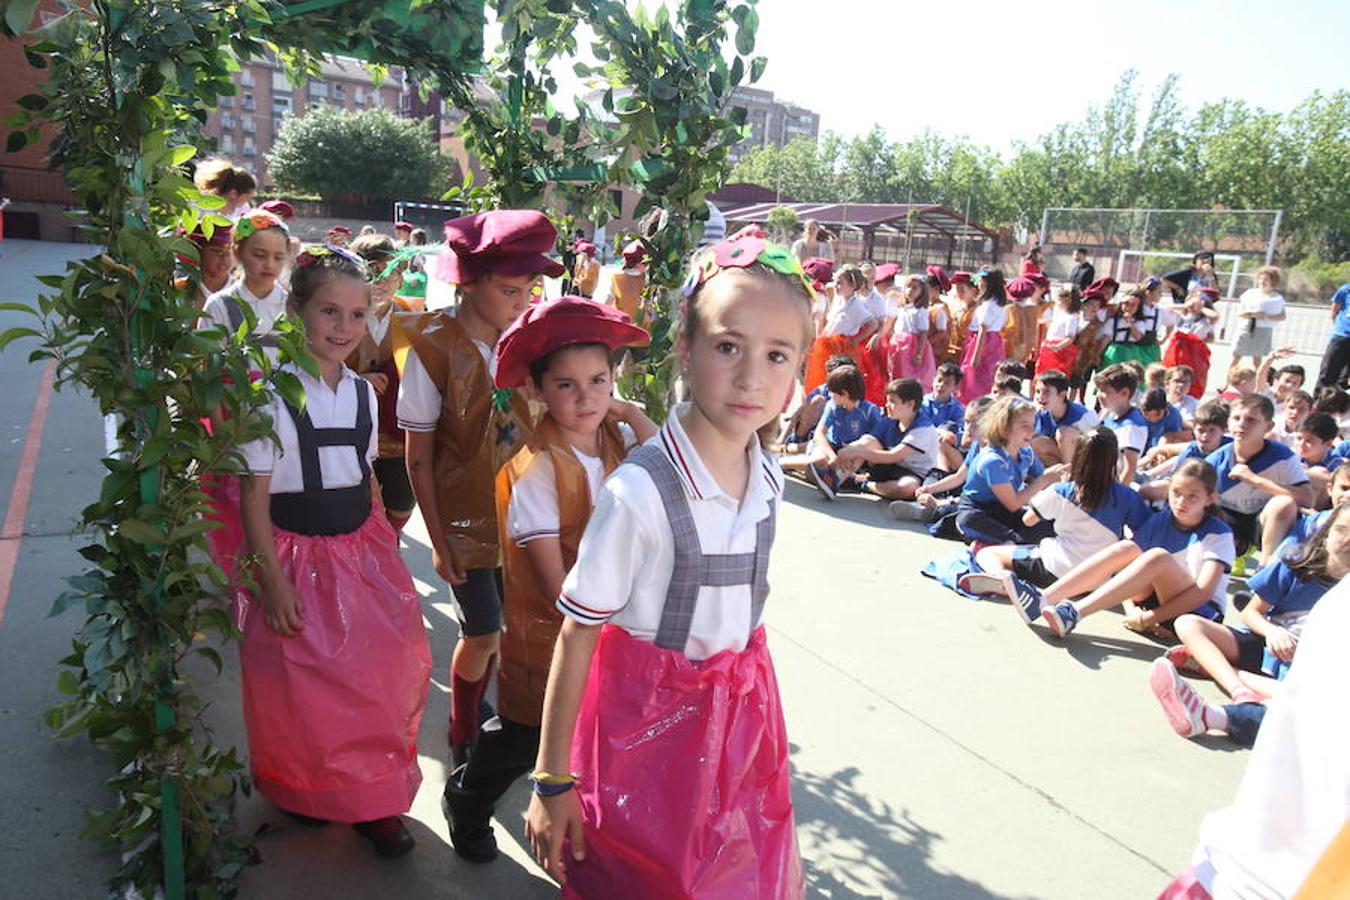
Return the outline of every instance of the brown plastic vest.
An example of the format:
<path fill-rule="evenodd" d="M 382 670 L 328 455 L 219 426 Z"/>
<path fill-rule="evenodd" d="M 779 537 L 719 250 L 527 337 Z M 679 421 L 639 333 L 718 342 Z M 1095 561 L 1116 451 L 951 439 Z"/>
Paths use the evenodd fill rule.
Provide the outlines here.
<path fill-rule="evenodd" d="M 597 286 L 600 273 L 600 264 L 585 254 L 579 254 L 576 260 L 573 279 L 575 288 L 578 294 L 588 298 L 593 296 Z"/>
<path fill-rule="evenodd" d="M 500 563 L 497 522 L 493 494 L 495 473 L 529 439 L 532 420 L 526 401 L 516 391 L 500 391 L 494 403 L 494 388 L 482 355 L 454 317 L 439 311 L 402 317 L 395 339 L 395 360 L 402 379 L 409 344 L 443 398 L 435 433 L 433 466 L 441 528 L 457 564 L 464 569 L 497 567 Z"/>
<path fill-rule="evenodd" d="M 547 453 L 551 457 L 557 491 L 560 526 L 559 539 L 565 572 L 575 564 L 578 547 L 593 508 L 585 469 L 552 419 L 545 413 L 528 444 L 500 469 L 496 478 L 496 509 L 504 569 L 504 632 L 501 637 L 499 668 L 499 708 L 505 719 L 535 727 L 541 723 L 543 701 L 552 653 L 563 620 L 555 605 L 556 597 L 546 595 L 540 586 L 526 549 L 515 544 L 507 534 L 507 517 L 514 484 L 522 477 L 538 454 Z M 607 476 L 624 458 L 624 442 L 618 427 L 607 419 L 599 430 L 600 455 Z"/>
<path fill-rule="evenodd" d="M 610 290 L 612 305 L 629 316 L 634 323 L 644 327 L 644 323 L 639 321 L 638 312 L 645 284 L 645 274 L 639 273 L 631 274 L 623 270 L 613 273 Z"/>
<path fill-rule="evenodd" d="M 952 312 L 949 336 L 948 358 L 959 363 L 963 358 L 964 348 L 970 323 L 978 305 L 963 306 L 959 312 Z"/>

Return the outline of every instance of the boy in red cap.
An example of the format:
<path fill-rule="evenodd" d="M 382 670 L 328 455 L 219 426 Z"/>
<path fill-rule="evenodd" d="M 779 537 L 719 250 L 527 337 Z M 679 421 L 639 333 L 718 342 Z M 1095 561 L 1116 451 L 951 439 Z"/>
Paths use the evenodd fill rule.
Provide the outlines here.
<path fill-rule="evenodd" d="M 597 251 L 596 245 L 591 241 L 579 237 L 574 243 L 572 248 L 575 258 L 573 266 L 572 279 L 574 287 L 577 293 L 585 297 L 592 297 L 597 286 L 601 267 L 594 257 Z"/>
<path fill-rule="evenodd" d="M 564 267 L 544 254 L 553 249 L 557 231 L 541 212 L 509 210 L 480 213 L 445 222 L 446 251 L 438 255 L 439 279 L 458 286 L 458 307 L 410 317 L 399 331 L 395 357 L 399 367 L 398 425 L 407 433 L 407 463 L 414 494 L 428 528 L 436 571 L 450 584 L 461 637 L 453 652 L 450 739 L 454 767 L 464 763 L 479 728 L 479 709 L 492 659 L 497 652 L 502 613 L 500 560 L 493 483 L 498 468 L 512 457 L 529 435 L 531 416 L 524 399 L 509 390 L 494 390 L 496 343 L 503 330 L 528 307 L 539 275 L 560 276 Z"/>
<path fill-rule="evenodd" d="M 500 716 L 485 724 L 466 764 L 451 773 L 444 795 L 452 845 L 461 857 L 483 863 L 497 857 L 497 848 L 490 821 L 495 803 L 514 781 L 531 770 L 538 752 L 544 693 L 552 652 L 563 618 L 555 606 L 566 572 L 571 568 L 601 485 L 632 447 L 655 435 L 658 428 L 636 405 L 613 397 L 612 350 L 649 342 L 649 335 L 618 309 L 579 297 L 567 296 L 529 308 L 500 336 L 496 380 L 498 388 L 528 387 L 547 409 L 528 443 L 496 474 L 496 512 L 503 557 L 505 626 L 498 678 Z"/>

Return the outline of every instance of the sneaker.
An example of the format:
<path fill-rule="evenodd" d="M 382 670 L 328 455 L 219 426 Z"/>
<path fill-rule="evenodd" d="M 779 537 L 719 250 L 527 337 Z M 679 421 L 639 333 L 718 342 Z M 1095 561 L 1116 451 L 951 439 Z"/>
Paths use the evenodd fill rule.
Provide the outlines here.
<path fill-rule="evenodd" d="M 1239 590 L 1234 592 L 1230 599 L 1230 603 L 1233 609 L 1239 612 L 1243 611 L 1250 601 L 1253 595 L 1251 591 L 1243 590 Z"/>
<path fill-rule="evenodd" d="M 383 858 L 395 858 L 405 855 L 415 847 L 415 841 L 398 815 L 366 822 L 358 822 L 353 826 L 357 833 L 371 842 L 377 855 Z"/>
<path fill-rule="evenodd" d="M 1049 606 L 1044 606 L 1041 610 L 1041 617 L 1047 624 L 1056 637 L 1063 638 L 1073 630 L 1078 623 L 1080 616 L 1077 610 L 1071 603 L 1065 601 Z"/>
<path fill-rule="evenodd" d="M 1186 646 L 1178 645 L 1170 648 L 1164 653 L 1164 657 L 1180 672 L 1203 675 L 1204 671 L 1194 659 Z"/>
<path fill-rule="evenodd" d="M 1204 734 L 1208 729 L 1205 714 L 1206 701 L 1179 674 L 1176 668 L 1164 655 L 1153 662 L 1150 670 L 1149 686 L 1161 705 L 1170 725 L 1178 735 L 1188 738 Z"/>
<path fill-rule="evenodd" d="M 832 501 L 836 498 L 837 490 L 837 477 L 833 471 L 827 469 L 823 471 L 818 465 L 812 464 L 807 469 L 807 473 L 813 483 L 825 500 Z"/>
<path fill-rule="evenodd" d="M 1255 549 L 1249 549 L 1245 554 L 1236 560 L 1231 573 L 1233 577 L 1240 578 L 1245 578 L 1248 573 L 1249 565 L 1254 572 L 1257 567 L 1258 569 Z"/>
<path fill-rule="evenodd" d="M 1042 616 L 1043 598 L 1039 588 L 1032 584 L 1009 573 L 1002 581 L 1001 585 L 1004 593 L 1025 624 L 1030 625 Z"/>
<path fill-rule="evenodd" d="M 888 506 L 889 511 L 893 518 L 903 521 L 915 521 L 929 523 L 937 520 L 937 507 L 929 507 L 917 501 L 907 500 L 897 500 L 891 502 Z"/>
<path fill-rule="evenodd" d="M 962 591 L 979 596 L 989 596 L 1000 595 L 1004 593 L 1003 581 L 999 577 L 983 572 L 971 572 L 958 577 L 957 585 Z"/>

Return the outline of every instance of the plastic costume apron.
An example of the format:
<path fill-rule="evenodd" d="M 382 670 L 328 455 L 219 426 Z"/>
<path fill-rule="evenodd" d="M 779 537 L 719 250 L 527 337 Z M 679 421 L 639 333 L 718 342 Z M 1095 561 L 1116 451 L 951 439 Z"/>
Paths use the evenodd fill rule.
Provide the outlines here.
<path fill-rule="evenodd" d="M 1162 361 L 1166 366 L 1187 365 L 1194 371 L 1194 377 L 1188 393 L 1198 399 L 1203 398 L 1207 383 L 1211 354 L 1210 346 L 1202 339 L 1184 331 L 1176 331 L 1171 337 Z"/>
<path fill-rule="evenodd" d="M 242 590 L 237 596 L 243 702 L 253 782 L 278 807 L 313 817 L 342 822 L 368 821 L 407 812 L 422 780 L 417 757 L 417 740 L 432 665 L 418 595 L 398 551 L 397 538 L 382 512 L 372 507 L 366 452 L 373 424 L 365 383 L 359 383 L 356 427 L 316 429 L 307 414 L 287 406 L 296 427 L 304 484 L 303 492 L 271 495 L 276 552 L 284 578 L 294 586 L 304 605 L 303 630 L 285 638 L 265 624 L 261 602 Z M 324 490 L 318 448 L 326 446 L 355 446 L 365 478 L 358 486 Z"/>
<path fill-rule="evenodd" d="M 803 388 L 808 393 L 826 382 L 826 362 L 835 355 L 844 355 L 852 357 L 856 363 L 863 354 L 849 336 L 832 334 L 818 336 L 813 343 L 807 358 Z"/>
<path fill-rule="evenodd" d="M 787 742 L 777 683 L 762 627 L 755 628 L 743 652 L 725 651 L 701 662 L 683 655 L 702 587 L 752 584 L 755 622 L 768 595 L 767 564 L 775 526 L 775 507 L 758 526 L 755 552 L 735 555 L 703 555 L 687 499 L 671 463 L 658 448 L 647 444 L 628 458 L 649 473 L 658 489 L 672 529 L 675 563 L 655 643 L 639 640 L 617 626 L 603 626 L 575 728 L 571 767 L 583 774 L 577 788 L 582 803 L 587 852 L 585 861 L 569 861 L 564 897 L 727 900 L 789 900 L 803 896 L 804 879 L 795 836 Z"/>
<path fill-rule="evenodd" d="M 987 331 L 984 335 L 982 344 L 975 332 L 967 333 L 961 364 L 964 376 L 957 390 L 958 398 L 963 405 L 967 405 L 977 398 L 991 392 L 995 374 L 998 364 L 1008 357 L 1005 351 L 1004 340 L 1001 332 Z M 981 344 L 978 359 L 975 354 L 977 342 Z"/>
<path fill-rule="evenodd" d="M 503 560 L 504 588 L 504 630 L 501 636 L 498 682 L 500 714 L 505 718 L 522 725 L 539 726 L 552 653 L 563 619 L 555 606 L 556 597 L 546 595 L 540 588 L 526 548 L 515 544 L 505 532 L 512 489 L 539 454 L 548 454 L 553 467 L 558 499 L 560 530 L 558 535 L 564 572 L 575 564 L 579 544 L 592 510 L 589 482 L 585 469 L 550 416 L 544 414 L 529 445 L 519 451 L 496 475 L 496 501 Z M 608 476 L 624 459 L 624 440 L 615 423 L 606 420 L 599 430 L 600 456 Z"/>
<path fill-rule="evenodd" d="M 933 381 L 936 368 L 928 332 L 921 333 L 907 332 L 898 332 L 893 336 L 889 350 L 889 374 L 891 379 L 910 378 L 918 380 L 921 386 L 927 388 Z M 916 347 L 920 350 L 917 364 L 914 360 Z M 884 393 L 880 403 L 885 404 Z"/>

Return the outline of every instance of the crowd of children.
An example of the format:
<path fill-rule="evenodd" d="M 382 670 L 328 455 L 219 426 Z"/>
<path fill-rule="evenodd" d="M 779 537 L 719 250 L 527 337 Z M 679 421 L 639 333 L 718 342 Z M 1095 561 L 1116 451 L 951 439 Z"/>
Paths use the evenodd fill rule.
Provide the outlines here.
<path fill-rule="evenodd" d="M 415 748 L 431 667 L 416 591 L 398 551 L 398 532 L 420 506 L 437 574 L 448 584 L 461 633 L 451 660 L 447 814 L 454 851 L 477 863 L 496 858 L 493 805 L 525 773 L 534 787 L 526 831 L 537 859 L 573 896 L 686 896 L 704 884 L 734 885 L 737 896 L 801 897 L 784 725 L 763 626 L 768 558 L 787 469 L 833 500 L 850 491 L 882 498 L 892 514 L 969 545 L 948 583 L 963 594 L 1005 596 L 1022 619 L 1065 639 L 1088 614 L 1121 606 L 1127 628 L 1178 643 L 1154 664 L 1149 682 L 1174 730 L 1187 736 L 1218 728 L 1247 743 L 1295 654 L 1308 613 L 1346 566 L 1350 396 L 1335 388 L 1314 399 L 1302 390 L 1303 372 L 1272 350 L 1210 392 L 1204 374 L 1214 322 L 1206 284 L 1188 285 L 1179 304 L 1160 300 L 1169 279 L 1122 287 L 1110 279 L 1053 286 L 1030 254 L 1019 276 L 845 265 L 798 257 L 751 228 L 701 250 L 692 261 L 675 353 L 686 395 L 659 427 L 637 405 L 615 397 L 613 362 L 649 337 L 627 309 L 585 298 L 539 299 L 540 276 L 561 276 L 555 228 L 540 212 L 498 210 L 448 221 L 435 273 L 458 290 L 453 307 L 426 312 L 406 286 L 423 249 L 373 234 L 294 249 L 279 209 L 241 212 L 229 236 L 238 273 L 231 281 L 206 262 L 221 242 L 200 237 L 202 327 L 237 333 L 246 323 L 262 343 L 284 314 L 300 321 L 319 374 L 286 364 L 307 390 L 303 409 L 276 399 L 270 412 L 277 438 L 246 446 L 241 483 L 217 485 L 216 559 L 231 566 L 247 548 L 251 575 L 236 591 L 251 769 L 262 793 L 302 823 L 351 822 L 383 857 L 408 853 L 414 841 L 401 820 L 421 779 Z M 1179 672 L 1206 672 L 1234 701 L 1224 708 L 1203 702 Z M 576 285 L 592 278 L 584 240 L 574 245 Z M 761 448 L 759 433 L 780 426 L 779 440 Z M 1247 574 L 1246 589 L 1230 595 L 1229 578 Z"/>

